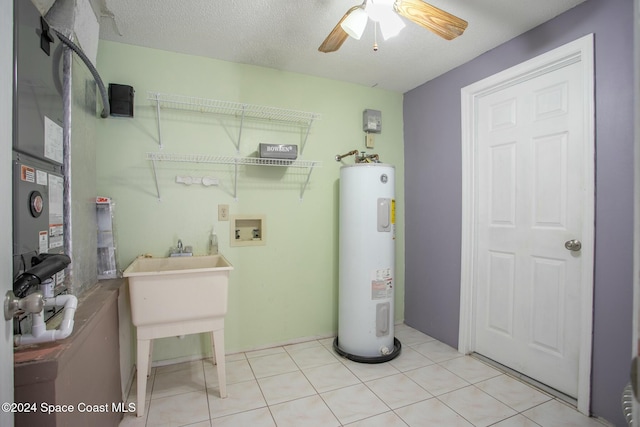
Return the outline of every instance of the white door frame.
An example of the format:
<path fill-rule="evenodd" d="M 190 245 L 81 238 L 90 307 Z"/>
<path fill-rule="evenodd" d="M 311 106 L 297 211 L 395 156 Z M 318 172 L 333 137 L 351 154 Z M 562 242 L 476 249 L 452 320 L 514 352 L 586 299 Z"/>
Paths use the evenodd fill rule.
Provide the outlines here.
<path fill-rule="evenodd" d="M 11 194 L 12 186 L 12 149 L 13 73 L 13 1 L 3 1 L 0 5 L 0 70 L 0 134 L 0 173 L 2 177 L 0 181 L 0 194 Z M 12 198 L 5 198 L 0 209 L 0 272 L 0 296 L 4 299 L 5 293 L 12 288 L 12 226 Z M 13 350 L 13 321 L 6 321 L 0 316 L 2 324 L 2 333 L 0 333 L 0 401 L 12 403 L 14 399 L 14 391 L 13 368 L 14 363 Z M 1 411 L 0 416 L 0 425 L 13 427 L 14 423 L 14 415 L 9 411 Z"/>
<path fill-rule="evenodd" d="M 640 52 L 638 51 L 640 48 L 640 0 L 634 0 L 634 7 L 634 106 L 634 183 L 634 256 L 633 279 L 633 309 L 631 357 L 640 357 L 640 191 L 640 80 Z M 640 405 L 637 399 L 640 397 L 634 393 L 635 397 L 632 401 L 633 407 L 632 419 L 637 423 L 640 418 Z M 636 377 L 636 382 L 640 384 L 640 378 Z"/>
<path fill-rule="evenodd" d="M 593 314 L 593 265 L 595 190 L 594 85 L 594 72 L 593 33 L 461 89 L 462 113 L 462 229 L 461 254 L 461 287 L 459 341 L 459 351 L 465 354 L 472 353 L 475 349 L 473 329 L 475 292 L 475 284 L 473 280 L 477 266 L 477 235 L 476 226 L 478 219 L 477 205 L 478 201 L 477 176 L 477 136 L 475 132 L 478 101 L 484 96 L 528 80 L 571 64 L 578 63 L 582 65 L 585 101 L 583 111 L 584 116 L 585 154 L 585 184 L 584 195 L 585 205 L 592 207 L 585 212 L 581 237 L 582 245 L 582 283 L 590 284 L 587 292 L 582 292 L 580 325 L 589 325 L 581 330 L 577 405 L 580 412 L 588 415 L 590 403 Z"/>

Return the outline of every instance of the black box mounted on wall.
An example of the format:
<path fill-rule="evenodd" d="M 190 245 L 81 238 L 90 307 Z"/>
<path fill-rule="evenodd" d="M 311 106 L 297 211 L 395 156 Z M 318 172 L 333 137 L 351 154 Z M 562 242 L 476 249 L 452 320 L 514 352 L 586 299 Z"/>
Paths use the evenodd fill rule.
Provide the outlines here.
<path fill-rule="evenodd" d="M 110 115 L 124 117 L 134 117 L 134 88 L 130 86 L 110 83 L 108 88 L 108 92 L 110 108 Z"/>

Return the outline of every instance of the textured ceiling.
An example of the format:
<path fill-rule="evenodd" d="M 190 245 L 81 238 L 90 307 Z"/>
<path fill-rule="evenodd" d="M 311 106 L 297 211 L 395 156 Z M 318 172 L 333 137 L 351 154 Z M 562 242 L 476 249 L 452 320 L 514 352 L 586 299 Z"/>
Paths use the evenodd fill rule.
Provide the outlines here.
<path fill-rule="evenodd" d="M 429 3 L 468 21 L 469 25 L 464 34 L 456 39 L 448 41 L 409 21 L 399 35 L 386 41 L 378 37 L 379 51 L 373 52 L 374 30 L 370 20 L 361 40 L 349 38 L 336 53 L 320 53 L 317 48 L 348 9 L 361 2 L 346 0 L 104 0 L 100 34 L 101 39 L 236 62 L 323 77 L 401 92 L 405 92 L 452 69 L 579 4 L 585 0 L 433 0 Z"/>

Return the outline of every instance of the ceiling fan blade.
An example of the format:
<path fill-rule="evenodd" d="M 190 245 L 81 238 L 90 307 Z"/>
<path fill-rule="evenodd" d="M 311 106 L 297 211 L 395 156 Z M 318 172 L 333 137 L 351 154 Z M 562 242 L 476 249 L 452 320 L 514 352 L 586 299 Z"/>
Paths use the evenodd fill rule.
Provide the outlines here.
<path fill-rule="evenodd" d="M 354 6 L 348 10 L 331 32 L 325 39 L 318 49 L 321 52 L 327 53 L 337 51 L 348 37 L 348 34 L 343 30 L 341 26 L 342 22 L 346 19 L 349 14 L 362 6 Z"/>
<path fill-rule="evenodd" d="M 468 23 L 464 20 L 420 0 L 396 0 L 394 6 L 395 11 L 402 16 L 422 26 L 443 38 L 450 40 L 462 34 L 467 27 Z"/>

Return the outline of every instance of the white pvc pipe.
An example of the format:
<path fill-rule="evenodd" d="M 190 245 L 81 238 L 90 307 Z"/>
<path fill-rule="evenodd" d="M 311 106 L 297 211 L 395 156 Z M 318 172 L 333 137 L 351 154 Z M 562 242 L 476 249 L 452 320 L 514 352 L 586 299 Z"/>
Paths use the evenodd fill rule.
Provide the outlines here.
<path fill-rule="evenodd" d="M 15 346 L 41 343 L 46 342 L 51 342 L 67 338 L 72 333 L 74 324 L 74 315 L 77 308 L 77 298 L 72 295 L 60 295 L 54 298 L 44 298 L 44 307 L 58 307 L 63 306 L 63 319 L 58 329 L 52 330 L 46 330 L 46 326 L 43 316 L 43 312 L 33 313 L 32 318 L 32 334 L 16 335 L 14 339 Z"/>

